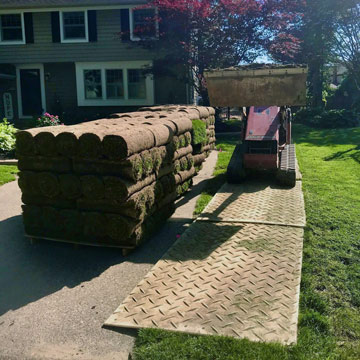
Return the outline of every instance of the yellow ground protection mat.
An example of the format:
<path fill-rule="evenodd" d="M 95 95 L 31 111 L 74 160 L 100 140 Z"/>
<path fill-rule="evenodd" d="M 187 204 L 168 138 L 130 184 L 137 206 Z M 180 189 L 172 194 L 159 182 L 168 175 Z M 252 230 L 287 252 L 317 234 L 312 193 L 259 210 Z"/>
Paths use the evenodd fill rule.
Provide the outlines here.
<path fill-rule="evenodd" d="M 256 190 L 251 190 L 243 185 L 224 185 L 208 206 L 204 214 L 214 213 L 215 221 L 195 221 L 137 286 L 105 323 L 108 326 L 131 328 L 154 328 L 198 334 L 223 335 L 259 341 L 276 342 L 291 344 L 296 342 L 303 236 L 303 230 L 300 225 L 305 222 L 301 188 L 301 182 L 298 187 L 292 190 L 256 185 Z M 302 209 L 299 213 L 277 218 L 270 216 L 272 211 L 288 202 L 289 198 L 297 200 Z M 266 211 L 260 208 L 255 208 L 249 212 L 242 208 L 238 199 L 248 194 L 253 194 L 254 203 L 261 207 L 267 200 L 275 199 L 273 208 L 268 206 Z M 246 217 L 250 222 L 227 221 L 227 217 L 236 217 Z M 278 223 L 283 225 L 251 223 L 252 219 Z M 239 195 L 230 200 L 222 194 L 230 194 L 230 189 Z M 294 223 L 297 226 L 285 226 L 287 221 Z M 286 209 L 290 214 L 296 207 Z M 265 201 L 259 201 L 262 193 Z M 228 202 L 224 208 L 222 201 Z M 246 202 L 251 205 L 251 199 Z M 272 196 L 271 191 L 277 192 Z"/>
<path fill-rule="evenodd" d="M 237 185 L 225 184 L 215 196 L 209 205 L 198 220 L 222 221 L 253 222 L 305 227 L 305 215 L 304 204 L 300 181 L 299 180 L 294 188 L 285 188 L 280 186 L 275 183 L 271 184 L 263 182 L 254 182 Z"/>

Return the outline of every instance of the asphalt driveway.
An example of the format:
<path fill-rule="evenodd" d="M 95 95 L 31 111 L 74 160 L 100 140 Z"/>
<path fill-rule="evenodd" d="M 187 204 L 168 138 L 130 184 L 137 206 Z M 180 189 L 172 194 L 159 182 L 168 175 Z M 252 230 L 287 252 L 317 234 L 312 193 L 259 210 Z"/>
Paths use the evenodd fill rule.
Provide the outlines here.
<path fill-rule="evenodd" d="M 190 222 L 197 198 L 206 182 L 210 178 L 217 159 L 217 152 L 213 151 L 200 174 L 194 180 L 194 188 L 179 202 L 177 212 L 152 239 L 127 257 L 123 257 L 120 250 L 82 246 L 78 248 L 66 244 L 41 241 L 33 245 L 24 236 L 21 215 L 21 193 L 15 181 L 0 187 L 0 359 L 77 359 L 90 360 L 127 359 L 133 345 L 135 333 L 120 333 L 102 328 L 103 323 L 119 304 L 130 292 L 185 229 Z"/>

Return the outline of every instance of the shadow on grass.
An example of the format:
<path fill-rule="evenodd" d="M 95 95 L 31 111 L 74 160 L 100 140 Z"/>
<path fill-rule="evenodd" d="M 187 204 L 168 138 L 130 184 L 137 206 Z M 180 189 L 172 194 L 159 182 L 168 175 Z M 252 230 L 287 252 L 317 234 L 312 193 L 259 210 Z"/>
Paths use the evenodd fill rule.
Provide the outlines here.
<path fill-rule="evenodd" d="M 358 145 L 360 142 L 360 127 L 351 129 L 316 129 L 308 127 L 304 125 L 298 124 L 293 124 L 293 135 L 295 140 L 297 144 L 306 143 L 313 145 L 330 147 L 338 145 L 352 145 L 350 144 Z"/>
<path fill-rule="evenodd" d="M 340 151 L 333 154 L 324 158 L 325 161 L 332 161 L 337 160 L 339 161 L 352 159 L 358 163 L 360 164 L 360 145 L 358 145 L 358 146 L 351 149 L 349 149 L 345 151 Z"/>

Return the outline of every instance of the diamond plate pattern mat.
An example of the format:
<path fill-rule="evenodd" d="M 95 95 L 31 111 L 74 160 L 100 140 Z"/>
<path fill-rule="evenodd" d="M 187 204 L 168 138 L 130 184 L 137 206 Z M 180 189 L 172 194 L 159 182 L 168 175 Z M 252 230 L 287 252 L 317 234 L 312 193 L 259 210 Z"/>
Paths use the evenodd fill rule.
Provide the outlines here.
<path fill-rule="evenodd" d="M 263 182 L 249 182 L 238 185 L 225 184 L 214 197 L 201 216 L 198 220 L 221 221 L 250 222 L 304 227 L 306 222 L 303 197 L 301 187 L 301 181 L 297 181 L 296 187 L 290 188 L 284 188 L 276 184 L 271 184 Z"/>
<path fill-rule="evenodd" d="M 291 344 L 296 342 L 299 294 L 301 271 L 303 228 L 260 224 L 196 221 L 187 230 L 129 295 L 105 324 L 109 326 L 131 328 L 156 328 L 198 334 L 224 335 L 256 341 L 276 342 Z"/>

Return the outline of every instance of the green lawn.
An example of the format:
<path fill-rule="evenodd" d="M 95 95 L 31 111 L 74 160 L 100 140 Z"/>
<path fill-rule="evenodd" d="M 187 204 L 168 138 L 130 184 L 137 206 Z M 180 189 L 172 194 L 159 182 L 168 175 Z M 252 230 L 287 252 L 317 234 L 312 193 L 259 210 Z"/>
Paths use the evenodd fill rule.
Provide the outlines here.
<path fill-rule="evenodd" d="M 17 166 L 4 165 L 0 165 L 0 186 L 4 184 L 12 181 L 15 180 L 15 175 L 18 171 Z"/>
<path fill-rule="evenodd" d="M 303 187 L 306 205 L 307 225 L 305 232 L 303 267 L 300 302 L 300 312 L 297 346 L 285 347 L 275 344 L 252 343 L 246 340 L 235 340 L 231 338 L 187 335 L 155 330 L 141 330 L 137 339 L 133 355 L 136 360 L 168 359 L 192 359 L 196 360 L 233 359 L 262 359 L 266 360 L 299 359 L 305 360 L 320 359 L 360 359 L 360 145 L 360 129 L 314 130 L 297 124 L 294 128 L 294 137 L 297 144 L 297 154 L 303 177 Z M 219 145 L 224 151 L 220 155 L 216 171 L 221 176 L 231 155 L 225 151 L 234 146 L 232 138 L 229 142 L 221 139 Z"/>
<path fill-rule="evenodd" d="M 217 163 L 215 167 L 213 175 L 216 177 L 208 181 L 206 188 L 202 193 L 195 206 L 194 215 L 199 215 L 204 209 L 211 199 L 221 186 L 226 180 L 226 170 L 232 154 L 234 150 L 236 145 L 239 141 L 239 135 L 231 136 L 225 135 L 217 135 L 217 150 L 219 150 Z"/>

